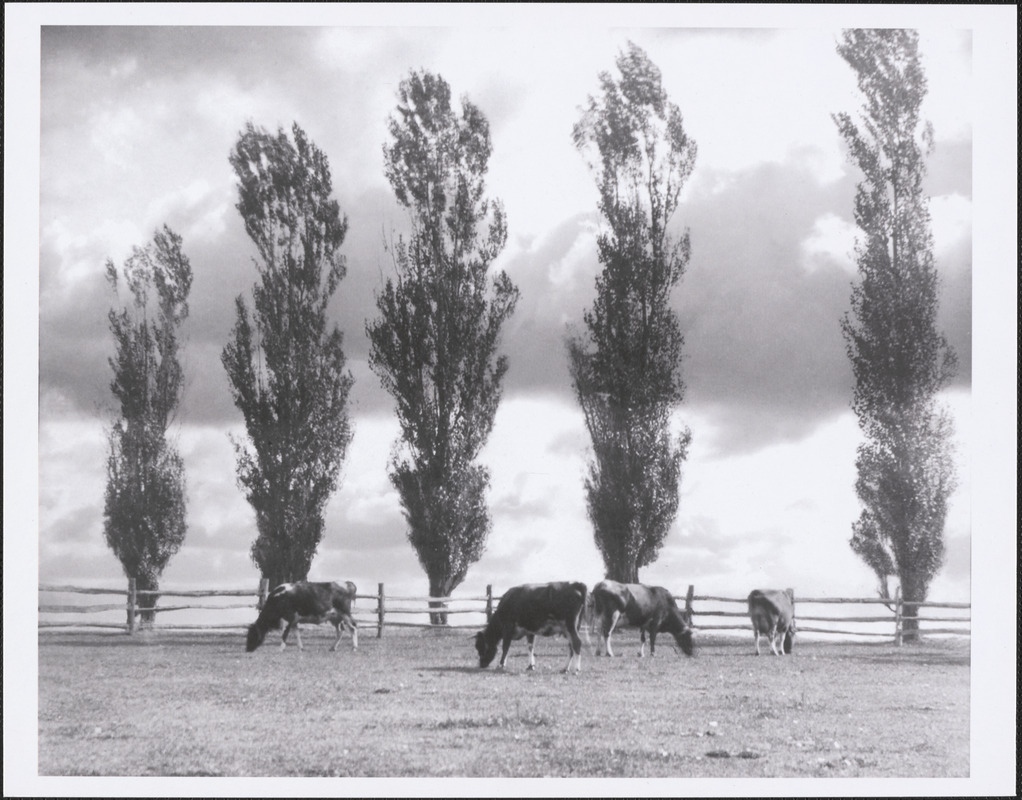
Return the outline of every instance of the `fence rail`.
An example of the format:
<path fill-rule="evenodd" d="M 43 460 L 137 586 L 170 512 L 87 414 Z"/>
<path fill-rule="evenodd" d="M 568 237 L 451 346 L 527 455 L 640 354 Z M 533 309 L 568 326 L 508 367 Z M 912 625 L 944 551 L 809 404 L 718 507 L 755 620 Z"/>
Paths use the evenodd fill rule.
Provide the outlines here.
<path fill-rule="evenodd" d="M 44 584 L 39 585 L 40 594 L 112 595 L 125 598 L 123 603 L 84 604 L 38 603 L 39 615 L 70 614 L 80 618 L 86 614 L 125 611 L 125 623 L 86 620 L 64 621 L 40 618 L 39 629 L 72 628 L 120 629 L 132 635 L 139 627 L 139 618 L 144 615 L 156 616 L 175 611 L 198 610 L 213 612 L 244 609 L 259 610 L 268 596 L 269 586 L 264 578 L 257 589 L 148 590 L 136 588 L 134 579 L 129 579 L 127 589 Z M 958 623 L 965 626 L 971 625 L 971 616 L 918 616 L 922 609 L 972 610 L 970 602 L 902 601 L 899 590 L 893 599 L 816 597 L 797 599 L 798 632 L 892 638 L 900 645 L 905 637 L 905 621 L 910 620 L 917 625 L 918 634 L 970 635 L 970 627 L 929 627 L 933 623 Z M 356 594 L 354 599 L 372 601 L 373 607 L 356 609 L 354 616 L 360 627 L 376 628 L 377 637 L 382 637 L 386 628 L 479 628 L 482 619 L 460 623 L 447 621 L 449 616 L 470 614 L 489 620 L 500 599 L 488 585 L 485 595 L 450 596 L 437 598 L 425 596 L 388 596 L 381 582 L 375 594 Z M 675 597 L 691 614 L 693 628 L 698 631 L 743 631 L 749 629 L 747 612 L 716 609 L 713 604 L 746 604 L 747 598 L 694 594 L 694 586 L 689 586 L 687 594 Z M 890 614 L 849 616 L 808 614 L 802 613 L 807 605 L 861 605 L 885 605 Z M 178 623 L 161 621 L 159 628 L 171 630 L 244 630 L 248 623 Z M 215 605 L 192 603 L 158 606 L 148 598 L 250 598 L 250 602 Z M 429 621 L 410 621 L 394 617 L 429 616 Z M 591 629 L 595 621 L 589 607 L 586 620 Z M 804 622 L 835 624 L 824 627 L 806 626 Z M 868 628 L 850 629 L 851 624 Z"/>

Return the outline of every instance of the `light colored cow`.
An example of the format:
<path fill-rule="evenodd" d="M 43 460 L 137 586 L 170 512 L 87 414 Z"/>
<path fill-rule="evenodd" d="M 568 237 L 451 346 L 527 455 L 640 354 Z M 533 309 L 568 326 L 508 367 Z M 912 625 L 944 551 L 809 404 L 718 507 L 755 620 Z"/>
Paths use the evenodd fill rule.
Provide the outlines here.
<path fill-rule="evenodd" d="M 789 590 L 753 590 L 748 597 L 748 608 L 754 631 L 756 654 L 760 655 L 760 636 L 766 634 L 769 638 L 772 652 L 776 655 L 791 654 L 796 630 L 793 593 Z"/>

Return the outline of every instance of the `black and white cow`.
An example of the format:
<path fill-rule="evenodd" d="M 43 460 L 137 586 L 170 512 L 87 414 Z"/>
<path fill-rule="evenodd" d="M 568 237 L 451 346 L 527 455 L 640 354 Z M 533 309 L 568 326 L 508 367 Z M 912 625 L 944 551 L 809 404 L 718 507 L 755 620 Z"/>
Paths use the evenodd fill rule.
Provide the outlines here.
<path fill-rule="evenodd" d="M 319 624 L 328 620 L 335 628 L 338 636 L 330 650 L 335 652 L 341 640 L 342 628 L 351 630 L 353 649 L 357 649 L 358 643 L 357 626 L 351 615 L 351 608 L 357 590 L 354 583 L 348 581 L 342 584 L 330 582 L 297 582 L 280 584 L 270 593 L 255 623 L 249 626 L 246 647 L 247 652 L 252 652 L 262 644 L 268 631 L 280 629 L 283 623 L 288 623 L 282 634 L 281 649 L 285 648 L 289 632 L 294 629 L 299 650 L 303 649 L 299 628 L 299 622 Z"/>
<path fill-rule="evenodd" d="M 600 627 L 600 637 L 607 656 L 613 656 L 610 641 L 611 633 L 622 616 L 628 624 L 640 628 L 640 644 L 639 657 L 643 657 L 647 632 L 649 636 L 651 657 L 655 655 L 655 643 L 658 632 L 671 633 L 682 652 L 691 657 L 693 651 L 692 630 L 690 616 L 679 608 L 670 591 L 663 587 L 621 583 L 604 579 L 593 588 L 594 608 Z M 600 649 L 598 644 L 597 655 Z"/>
<path fill-rule="evenodd" d="M 790 590 L 785 591 L 775 590 L 753 590 L 748 597 L 748 608 L 754 631 L 756 654 L 760 655 L 760 635 L 767 635 L 770 639 L 771 650 L 775 655 L 790 654 L 793 648 L 793 641 L 796 631 L 793 594 Z"/>
<path fill-rule="evenodd" d="M 526 636 L 529 652 L 528 670 L 535 669 L 534 644 L 535 636 L 566 635 L 569 640 L 569 659 L 563 672 L 569 672 L 573 660 L 577 659 L 575 671 L 579 673 L 581 661 L 581 641 L 578 631 L 579 622 L 587 593 L 586 584 L 578 582 L 555 582 L 538 584 L 527 584 L 514 587 L 505 592 L 484 631 L 478 632 L 474 638 L 481 668 L 485 668 L 492 662 L 496 654 L 498 641 L 503 645 L 499 667 L 504 668 L 511 641 Z"/>

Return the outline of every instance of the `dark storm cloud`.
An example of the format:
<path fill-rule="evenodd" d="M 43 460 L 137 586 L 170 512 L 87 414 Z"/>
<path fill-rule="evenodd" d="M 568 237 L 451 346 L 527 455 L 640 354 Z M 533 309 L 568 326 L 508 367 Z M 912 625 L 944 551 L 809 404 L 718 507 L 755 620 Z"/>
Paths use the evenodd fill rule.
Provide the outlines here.
<path fill-rule="evenodd" d="M 40 392 L 56 391 L 82 414 L 110 402 L 106 314 L 112 302 L 101 273 L 110 246 L 104 226 L 137 226 L 143 245 L 155 226 L 166 222 L 181 233 L 195 273 L 184 355 L 187 385 L 180 418 L 193 423 L 237 422 L 219 357 L 234 322 L 234 298 L 248 298 L 256 276 L 251 260 L 254 250 L 233 207 L 237 198 L 226 157 L 247 117 L 271 130 L 297 117 L 330 160 L 336 197 L 350 224 L 344 248 L 348 269 L 330 308 L 357 381 L 351 397 L 358 413 L 390 413 L 392 404 L 367 366 L 366 320 L 375 316 L 374 294 L 395 271 L 383 242 L 407 228 L 407 214 L 397 205 L 382 173 L 385 120 L 397 99 L 372 100 L 368 83 L 346 68 L 346 32 L 300 29 L 48 29 L 43 40 L 43 205 L 40 288 Z M 686 406 L 726 426 L 716 445 L 720 452 L 748 450 L 775 439 L 797 439 L 847 407 L 852 382 L 838 322 L 848 306 L 853 274 L 836 258 L 823 254 L 805 255 L 802 246 L 823 214 L 850 221 L 855 177 L 822 184 L 804 155 L 726 174 L 697 168 L 675 223 L 691 230 L 693 259 L 673 298 L 686 337 L 683 373 L 688 389 Z M 502 334 L 501 350 L 509 356 L 506 395 L 552 395 L 572 402 L 564 340 L 568 324 L 579 325 L 594 296 L 596 209 L 556 222 L 540 238 L 517 237 L 511 218 L 510 243 L 500 263 L 521 289 L 521 301 Z M 124 124 L 158 132 L 166 121 L 144 102 L 163 91 L 184 134 L 167 138 L 156 154 L 127 147 L 109 168 L 101 159 L 64 154 L 99 107 L 127 114 Z M 962 364 L 957 382 L 968 383 L 971 368 L 971 259 L 967 242 L 952 249 L 953 268 L 945 271 L 941 320 Z M 930 191 L 970 196 L 970 145 L 940 141 L 930 162 Z M 520 85 L 503 95 L 491 80 L 472 97 L 492 116 L 496 136 L 523 101 Z M 109 220 L 103 200 L 105 169 L 114 170 L 140 213 L 136 220 Z M 91 180 L 98 190 L 90 235 L 75 239 L 59 226 L 64 216 L 79 212 Z M 193 98 L 205 92 L 226 102 L 237 99 L 236 118 L 216 119 Z M 398 62 L 420 60 L 444 38 L 436 31 L 402 54 Z M 329 77 L 339 105 L 324 104 L 316 76 Z M 131 181 L 132 169 L 158 167 L 151 181 Z M 404 40 L 401 36 L 375 43 L 391 56 Z M 62 102 L 74 92 L 96 100 L 78 104 Z M 372 120 L 348 111 L 372 107 Z M 117 115 L 109 132 L 116 141 Z"/>
<path fill-rule="evenodd" d="M 520 290 L 520 300 L 514 315 L 506 324 L 501 343 L 510 363 L 507 379 L 507 394 L 552 393 L 567 399 L 571 392 L 565 341 L 568 323 L 581 324 L 583 311 L 595 293 L 593 280 L 597 270 L 595 239 L 592 230 L 595 214 L 580 214 L 566 220 L 541 239 L 520 243 L 522 250 L 508 260 L 505 270 Z"/>
<path fill-rule="evenodd" d="M 844 406 L 850 380 L 838 323 L 847 303 L 851 275 L 832 262 L 807 269 L 801 246 L 822 214 L 840 212 L 841 195 L 851 190 L 848 181 L 821 186 L 806 164 L 767 164 L 731 177 L 706 175 L 683 210 L 683 220 L 691 231 L 693 255 L 677 303 L 686 337 L 685 377 L 691 403 L 701 406 L 773 413 L 780 425 L 787 419 L 803 420 L 807 426 Z M 714 178 L 724 178 L 723 188 L 714 188 Z"/>
<path fill-rule="evenodd" d="M 788 164 L 767 164 L 729 177 L 705 175 L 679 214 L 691 231 L 693 253 L 689 269 L 675 298 L 686 338 L 684 374 L 689 391 L 687 402 L 721 421 L 723 433 L 716 443 L 721 452 L 746 451 L 773 439 L 796 440 L 812 431 L 818 424 L 847 409 L 853 386 L 839 321 L 847 309 L 854 275 L 849 270 L 851 252 L 844 264 L 827 254 L 808 255 L 802 250 L 818 219 L 828 214 L 849 220 L 855 180 L 854 176 L 822 185 L 809 166 L 794 159 Z M 964 260 L 947 274 L 944 307 L 948 338 L 960 352 L 969 350 L 970 261 Z M 968 380 L 967 355 L 959 382 Z M 723 188 L 714 188 L 714 178 L 723 178 Z"/>
<path fill-rule="evenodd" d="M 731 176 L 704 175 L 677 216 L 691 231 L 693 257 L 674 298 L 686 338 L 683 372 L 688 389 L 687 403 L 724 423 L 725 434 L 716 444 L 723 451 L 746 450 L 775 439 L 797 439 L 834 414 L 846 410 L 852 382 L 838 322 L 847 308 L 853 276 L 845 266 L 822 254 L 809 264 L 801 248 L 821 214 L 846 212 L 855 188 L 852 178 L 822 186 L 804 165 L 768 165 Z M 595 214 L 581 214 L 565 220 L 544 237 L 511 243 L 504 268 L 520 288 L 521 300 L 502 337 L 502 351 L 509 355 L 508 396 L 544 392 L 572 401 L 564 341 L 569 323 L 580 324 L 583 310 L 592 304 L 596 271 Z M 219 236 L 184 242 L 195 272 L 185 354 L 186 388 L 181 417 L 195 423 L 237 421 L 219 356 L 234 323 L 234 298 L 241 293 L 249 304 L 256 273 L 251 261 L 253 250 L 235 210 L 228 209 Z M 340 204 L 350 223 L 344 249 L 348 269 L 331 306 L 332 318 L 345 334 L 345 347 L 356 382 L 352 397 L 360 413 L 389 412 L 393 404 L 366 365 L 365 320 L 375 316 L 374 295 L 395 269 L 383 243 L 406 226 L 406 216 L 384 188 L 354 194 L 342 186 Z M 110 337 L 105 321 L 113 296 L 99 274 L 73 293 L 50 286 L 57 254 L 44 244 L 40 312 L 40 379 L 43 389 L 56 388 L 87 413 L 108 401 Z M 956 267 L 945 274 L 941 322 L 962 363 L 958 381 L 967 384 L 970 368 L 971 280 L 969 243 L 963 241 L 946 256 Z M 172 221 L 187 227 L 188 221 L 180 216 Z"/>
<path fill-rule="evenodd" d="M 107 311 L 110 306 L 111 295 L 105 282 L 97 280 L 57 299 L 50 297 L 47 303 L 40 299 L 39 320 L 39 367 L 40 397 L 55 401 L 71 413 L 88 415 L 111 413 L 114 407 L 113 396 L 109 388 L 112 375 L 107 359 L 113 354 L 112 340 L 107 330 Z"/>

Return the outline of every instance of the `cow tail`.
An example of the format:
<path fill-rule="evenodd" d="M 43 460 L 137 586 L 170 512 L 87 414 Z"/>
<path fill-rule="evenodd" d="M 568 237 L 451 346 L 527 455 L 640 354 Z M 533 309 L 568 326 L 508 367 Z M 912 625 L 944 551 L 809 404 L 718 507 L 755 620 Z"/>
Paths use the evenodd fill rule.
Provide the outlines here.
<path fill-rule="evenodd" d="M 571 585 L 573 589 L 580 593 L 581 601 L 578 614 L 576 621 L 576 627 L 578 627 L 579 620 L 582 619 L 586 604 L 588 589 L 585 583 L 580 582 L 576 582 Z"/>

